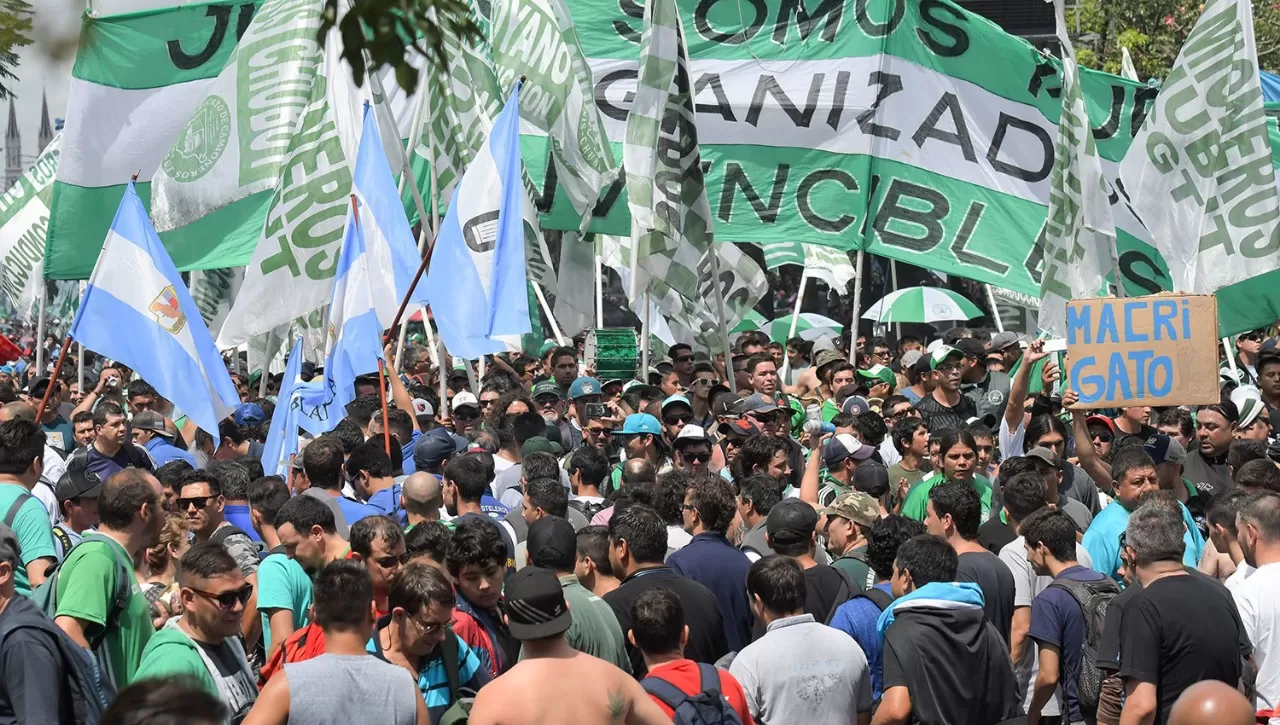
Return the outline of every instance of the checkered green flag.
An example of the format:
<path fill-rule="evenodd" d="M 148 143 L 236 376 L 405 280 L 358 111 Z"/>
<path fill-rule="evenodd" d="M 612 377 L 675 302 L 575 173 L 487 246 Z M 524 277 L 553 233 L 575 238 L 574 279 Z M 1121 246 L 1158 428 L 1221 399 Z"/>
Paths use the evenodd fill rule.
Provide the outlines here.
<path fill-rule="evenodd" d="M 805 244 L 798 242 L 791 242 L 779 241 L 777 242 L 764 242 L 760 245 L 764 254 L 765 266 L 769 270 L 777 269 L 785 265 L 806 266 L 806 253 Z"/>

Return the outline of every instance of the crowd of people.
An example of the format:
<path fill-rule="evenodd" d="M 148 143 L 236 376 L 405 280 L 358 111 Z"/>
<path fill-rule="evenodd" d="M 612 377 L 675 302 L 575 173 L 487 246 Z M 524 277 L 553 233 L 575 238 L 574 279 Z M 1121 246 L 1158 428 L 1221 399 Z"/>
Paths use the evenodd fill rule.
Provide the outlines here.
<path fill-rule="evenodd" d="M 331 432 L 303 439 L 286 475 L 267 475 L 262 456 L 281 378 L 235 375 L 243 403 L 213 432 L 200 430 L 124 365 L 90 358 L 92 386 L 0 367 L 0 723 L 209 724 L 695 723 L 997 725 L 1252 723 L 1280 706 L 1280 453 L 1280 353 L 1262 332 L 1242 334 L 1221 375 L 1221 403 L 1194 408 L 1083 410 L 1062 381 L 1061 359 L 1017 335 L 956 327 L 932 340 L 910 337 L 772 341 L 759 331 L 740 335 L 728 360 L 678 344 L 633 380 L 599 378 L 578 347 L 548 344 L 539 355 L 495 356 L 474 384 L 466 367 L 435 366 L 427 349 L 410 344 L 381 392 L 377 376 L 356 379 L 355 398 Z"/>

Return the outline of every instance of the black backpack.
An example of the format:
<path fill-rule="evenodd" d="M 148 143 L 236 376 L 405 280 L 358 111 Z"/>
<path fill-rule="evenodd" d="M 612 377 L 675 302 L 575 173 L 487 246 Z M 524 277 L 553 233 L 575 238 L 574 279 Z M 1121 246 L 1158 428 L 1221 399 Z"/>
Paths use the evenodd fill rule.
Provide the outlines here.
<path fill-rule="evenodd" d="M 571 500 L 568 505 L 583 514 L 589 524 L 595 515 L 612 505 L 607 501 L 596 503 L 592 503 L 580 500 Z"/>
<path fill-rule="evenodd" d="M 1062 578 L 1057 578 L 1049 586 L 1067 591 L 1081 608 L 1085 625 L 1085 634 L 1082 647 L 1080 670 L 1077 677 L 1077 699 L 1083 715 L 1090 717 L 1096 713 L 1103 682 L 1105 676 L 1097 666 L 1097 654 L 1109 605 L 1119 593 L 1118 585 L 1108 577 L 1094 581 L 1080 581 Z"/>
<path fill-rule="evenodd" d="M 700 692 L 690 696 L 676 686 L 657 676 L 647 676 L 640 683 L 645 691 L 672 709 L 674 725 L 742 725 L 742 720 L 720 691 L 720 682 L 718 672 L 711 664 L 698 663 L 700 675 Z"/>

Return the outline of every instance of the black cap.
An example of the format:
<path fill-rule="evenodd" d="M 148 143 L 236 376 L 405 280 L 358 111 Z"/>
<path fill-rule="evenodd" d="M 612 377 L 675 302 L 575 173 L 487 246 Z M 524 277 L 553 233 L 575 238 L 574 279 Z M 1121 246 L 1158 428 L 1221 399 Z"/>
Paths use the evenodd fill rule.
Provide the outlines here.
<path fill-rule="evenodd" d="M 527 566 L 506 579 L 504 590 L 508 625 L 512 635 L 522 641 L 551 637 L 565 632 L 572 623 L 572 618 L 564 597 L 563 590 L 556 574 L 547 568 Z"/>
<path fill-rule="evenodd" d="M 42 377 L 32 382 L 29 391 L 31 396 L 36 397 L 43 397 L 47 390 L 50 380 L 48 377 Z"/>
<path fill-rule="evenodd" d="M 575 554 L 577 549 L 576 534 L 571 523 L 565 519 L 557 516 L 544 516 L 529 526 L 526 540 L 528 553 L 532 558 L 544 549 L 551 548 L 562 554 Z"/>
<path fill-rule="evenodd" d="M 81 461 L 74 458 L 57 482 L 55 488 L 55 496 L 59 503 L 76 498 L 97 498 L 101 492 L 103 481 L 100 476 L 86 467 Z"/>
<path fill-rule="evenodd" d="M 889 491 L 889 480 L 887 470 L 883 465 L 870 461 L 859 463 L 854 473 L 853 482 L 853 488 L 877 498 L 881 497 Z"/>
<path fill-rule="evenodd" d="M 816 509 L 810 504 L 797 498 L 785 498 L 770 510 L 766 520 L 766 531 L 771 541 L 783 544 L 797 543 L 809 540 L 816 528 L 819 519 Z"/>
<path fill-rule="evenodd" d="M 963 338 L 956 341 L 953 347 L 961 352 L 967 357 L 973 358 L 985 362 L 986 350 L 986 346 L 981 342 L 973 338 Z"/>

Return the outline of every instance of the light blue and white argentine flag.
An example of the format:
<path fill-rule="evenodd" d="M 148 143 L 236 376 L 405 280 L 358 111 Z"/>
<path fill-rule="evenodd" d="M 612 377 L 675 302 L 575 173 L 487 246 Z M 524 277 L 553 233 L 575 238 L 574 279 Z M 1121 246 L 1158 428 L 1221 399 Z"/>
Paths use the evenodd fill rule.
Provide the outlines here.
<path fill-rule="evenodd" d="M 353 178 L 354 192 L 360 204 L 360 220 L 367 250 L 370 284 L 380 323 L 384 329 L 391 326 L 400 302 L 408 292 L 421 261 L 381 139 L 375 111 L 367 102 L 364 108 L 363 128 Z M 425 286 L 419 285 L 417 293 L 409 302 L 426 303 Z"/>
<path fill-rule="evenodd" d="M 273 415 L 261 458 L 266 475 L 278 475 L 287 477 L 290 462 L 298 447 L 298 423 L 296 419 L 297 407 L 294 400 L 300 383 L 299 378 L 302 359 L 302 340 L 299 336 L 289 356 L 277 400 L 276 411 Z"/>
<path fill-rule="evenodd" d="M 69 334 L 87 348 L 107 358 L 118 360 L 128 365 L 201 428 L 216 435 L 219 421 L 227 417 L 240 402 L 223 360 L 187 288 L 158 237 L 131 181 L 122 199 L 84 293 Z"/>
<path fill-rule="evenodd" d="M 477 153 L 459 183 L 437 239 L 425 286 L 442 340 L 453 356 L 472 359 L 507 349 L 498 337 L 524 334 L 530 331 L 522 210 L 523 198 L 519 136 L 519 83 L 496 120 L 484 147 Z"/>
<path fill-rule="evenodd" d="M 331 404 L 331 410 L 342 411 L 354 398 L 354 383 L 357 376 L 377 371 L 382 355 L 382 331 L 372 293 L 368 256 L 363 231 L 363 214 L 356 215 L 354 208 L 348 212 L 346 235 L 339 258 L 330 306 L 330 320 L 326 344 L 325 375 L 326 385 L 325 402 Z"/>

